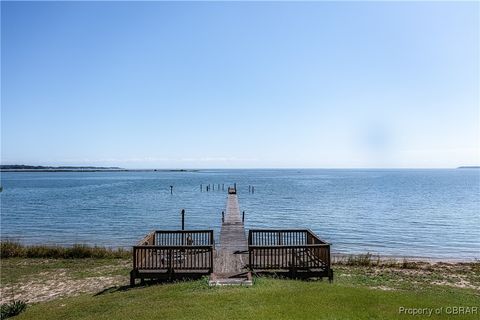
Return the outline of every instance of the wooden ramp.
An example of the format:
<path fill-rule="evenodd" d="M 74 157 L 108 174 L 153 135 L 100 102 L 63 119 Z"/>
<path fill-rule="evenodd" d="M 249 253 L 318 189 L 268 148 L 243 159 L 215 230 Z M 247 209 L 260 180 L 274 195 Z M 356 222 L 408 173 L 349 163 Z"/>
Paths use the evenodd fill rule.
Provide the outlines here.
<path fill-rule="evenodd" d="M 223 220 L 219 239 L 220 243 L 216 251 L 214 262 L 214 272 L 211 276 L 210 285 L 252 285 L 251 276 L 247 269 L 248 259 L 248 244 L 243 222 L 240 212 L 237 194 L 229 187 L 226 211 Z"/>

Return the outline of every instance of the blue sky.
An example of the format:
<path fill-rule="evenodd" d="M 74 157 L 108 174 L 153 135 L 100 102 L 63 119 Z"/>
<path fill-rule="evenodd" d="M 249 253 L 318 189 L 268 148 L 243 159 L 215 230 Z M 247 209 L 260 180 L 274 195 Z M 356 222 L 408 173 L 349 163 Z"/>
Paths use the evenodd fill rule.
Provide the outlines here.
<path fill-rule="evenodd" d="M 386 3 L 361 2 L 253 3 L 76 2 L 52 2 L 34 3 L 1 1 L 1 120 L 2 164 L 101 165 L 137 168 L 362 167 L 452 167 L 480 164 L 479 61 L 479 3 Z"/>

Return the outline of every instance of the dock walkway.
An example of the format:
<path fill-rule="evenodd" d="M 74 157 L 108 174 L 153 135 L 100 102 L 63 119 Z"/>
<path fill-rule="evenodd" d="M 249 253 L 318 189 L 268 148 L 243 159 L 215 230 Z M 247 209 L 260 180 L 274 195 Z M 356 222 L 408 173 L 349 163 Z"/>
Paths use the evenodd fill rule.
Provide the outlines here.
<path fill-rule="evenodd" d="M 219 242 L 214 261 L 214 273 L 211 279 L 211 284 L 219 285 L 238 284 L 251 284 L 251 279 L 246 267 L 248 263 L 248 246 L 247 239 L 240 211 L 237 193 L 228 193 L 226 212 L 222 223 Z"/>

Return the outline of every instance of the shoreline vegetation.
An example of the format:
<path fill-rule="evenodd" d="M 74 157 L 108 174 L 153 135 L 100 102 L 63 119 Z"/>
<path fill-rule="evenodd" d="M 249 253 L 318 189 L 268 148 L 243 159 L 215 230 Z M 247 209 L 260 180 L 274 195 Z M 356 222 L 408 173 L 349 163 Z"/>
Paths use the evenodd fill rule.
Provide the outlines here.
<path fill-rule="evenodd" d="M 128 169 L 117 167 L 106 167 L 84 166 L 42 166 L 20 165 L 0 165 L 0 172 L 196 172 L 199 170 L 191 169 Z"/>
<path fill-rule="evenodd" d="M 1 280 L 0 292 L 2 305 L 23 300 L 28 304 L 26 311 L 19 315 L 17 319 L 45 319 L 55 315 L 52 319 L 89 319 L 93 317 L 101 319 L 119 318 L 127 320 L 132 313 L 139 319 L 164 318 L 168 319 L 185 317 L 184 309 L 191 315 L 198 313 L 198 318 L 221 319 L 227 317 L 226 313 L 211 314 L 203 307 L 211 303 L 221 305 L 220 301 L 227 303 L 233 299 L 239 300 L 228 312 L 228 318 L 250 318 L 259 311 L 245 306 L 254 302 L 265 310 L 267 318 L 311 318 L 328 310 L 330 315 L 342 318 L 370 319 L 381 303 L 384 309 L 381 319 L 398 318 L 398 308 L 403 305 L 434 307 L 438 304 L 464 306 L 477 306 L 480 296 L 480 261 L 470 262 L 438 262 L 403 259 L 385 258 L 370 254 L 336 256 L 333 260 L 335 279 L 333 284 L 323 281 L 307 281 L 282 279 L 274 277 L 254 277 L 255 286 L 248 288 L 210 288 L 207 279 L 160 284 L 150 283 L 132 289 L 128 287 L 130 270 L 132 266 L 130 250 L 76 245 L 71 247 L 49 246 L 27 246 L 11 241 L 1 241 Z M 301 311 L 286 300 L 281 308 L 274 298 L 290 295 L 302 305 Z M 168 300 L 172 303 L 159 308 L 146 307 L 152 299 L 141 300 L 149 296 L 156 301 Z M 333 303 L 333 307 L 323 303 L 324 299 Z M 162 308 L 167 308 L 170 314 L 162 314 Z M 342 296 L 341 302 L 335 300 L 338 295 Z M 365 308 L 360 308 L 359 304 L 365 303 Z M 51 309 L 56 312 L 52 313 L 45 312 Z M 103 312 L 97 314 L 99 307 Z M 365 310 L 358 314 L 358 310 Z"/>
<path fill-rule="evenodd" d="M 17 258 L 36 258 L 59 259 L 74 259 L 97 258 L 130 258 L 132 253 L 129 249 L 119 248 L 110 248 L 95 246 L 91 246 L 84 244 L 75 244 L 71 246 L 39 245 L 24 245 L 18 242 L 9 240 L 0 241 L 0 259 Z"/>
<path fill-rule="evenodd" d="M 46 244 L 30 245 L 22 244 L 20 241 L 6 238 L 0 240 L 0 258 L 4 259 L 13 258 L 62 258 L 66 259 L 73 258 L 130 258 L 132 253 L 129 247 L 109 247 L 92 245 L 80 243 L 67 246 L 63 245 Z M 331 253 L 332 263 L 336 264 L 359 265 L 369 265 L 392 264 L 405 263 L 405 261 L 413 263 L 450 263 L 454 264 L 459 263 L 480 263 L 480 258 L 450 259 L 444 258 L 426 257 L 391 255 L 383 255 L 371 253 L 349 253 Z"/>

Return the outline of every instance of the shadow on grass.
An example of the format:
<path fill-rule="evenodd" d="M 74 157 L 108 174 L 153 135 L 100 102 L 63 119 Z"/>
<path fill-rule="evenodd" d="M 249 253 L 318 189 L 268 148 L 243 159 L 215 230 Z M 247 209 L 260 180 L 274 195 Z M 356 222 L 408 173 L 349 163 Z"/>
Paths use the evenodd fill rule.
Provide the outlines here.
<path fill-rule="evenodd" d="M 207 283 L 208 279 L 204 276 L 202 277 L 186 277 L 171 279 L 157 279 L 145 280 L 134 286 L 127 285 L 119 286 L 114 286 L 106 288 L 101 291 L 94 294 L 93 296 L 99 296 L 112 293 L 119 292 L 123 292 L 128 291 L 132 289 L 141 289 L 149 287 L 155 285 L 169 284 L 194 281 L 204 280 L 203 282 Z"/>
<path fill-rule="evenodd" d="M 98 296 L 111 293 L 128 291 L 129 290 L 135 288 L 128 285 L 123 285 L 125 286 L 115 286 L 103 289 L 103 290 L 94 294 L 93 296 Z"/>

